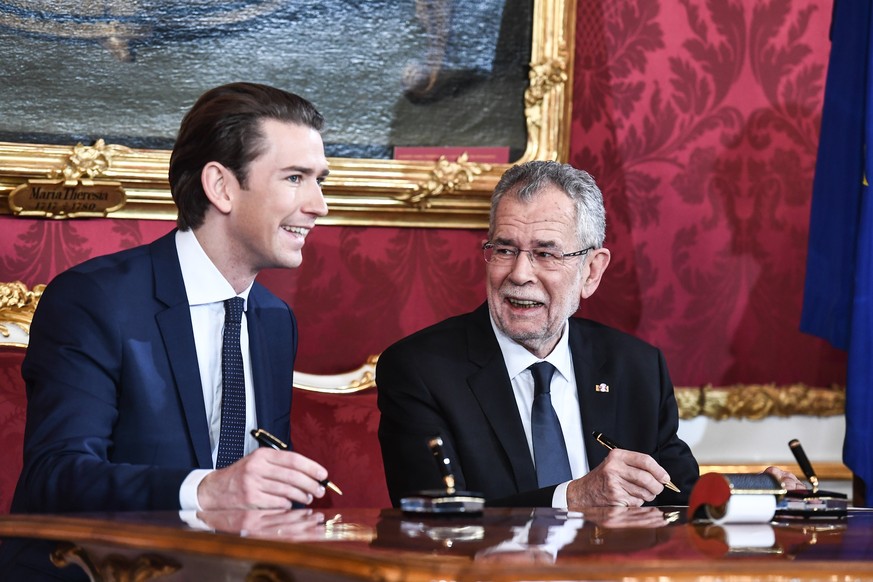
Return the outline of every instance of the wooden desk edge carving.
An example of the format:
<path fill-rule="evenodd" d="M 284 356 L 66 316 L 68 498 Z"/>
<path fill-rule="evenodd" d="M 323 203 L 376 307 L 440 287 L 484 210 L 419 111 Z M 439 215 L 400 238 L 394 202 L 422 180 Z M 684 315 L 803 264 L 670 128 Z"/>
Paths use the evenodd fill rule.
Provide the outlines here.
<path fill-rule="evenodd" d="M 138 550 L 150 556 L 163 556 L 167 561 L 184 560 L 185 556 L 204 556 L 220 561 L 238 561 L 250 568 L 266 565 L 277 573 L 288 567 L 302 575 L 307 570 L 377 580 L 488 580 L 577 579 L 583 569 L 587 580 L 616 580 L 669 579 L 673 580 L 728 579 L 738 582 L 840 579 L 873 580 L 870 556 L 843 559 L 835 552 L 825 557 L 809 553 L 810 559 L 793 560 L 778 556 L 772 559 L 689 559 L 682 551 L 634 560 L 585 558 L 552 564 L 476 563 L 466 556 L 452 556 L 400 550 L 371 552 L 369 547 L 351 548 L 340 544 L 245 537 L 241 535 L 188 530 L 165 525 L 128 523 L 124 520 L 50 515 L 0 515 L 0 536 L 16 535 L 25 530 L 30 538 L 66 541 L 81 546 L 84 551 L 95 546 L 111 553 L 115 547 Z M 800 527 L 794 529 L 799 535 L 806 535 Z"/>

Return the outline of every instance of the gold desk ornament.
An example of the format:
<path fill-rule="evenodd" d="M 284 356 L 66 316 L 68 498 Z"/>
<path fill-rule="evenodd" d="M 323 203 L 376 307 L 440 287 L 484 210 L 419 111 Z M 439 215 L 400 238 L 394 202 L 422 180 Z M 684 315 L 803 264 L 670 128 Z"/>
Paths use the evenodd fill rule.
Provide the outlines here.
<path fill-rule="evenodd" d="M 295 582 L 296 578 L 278 567 L 270 564 L 259 563 L 254 565 L 244 578 L 244 582 Z"/>
<path fill-rule="evenodd" d="M 118 554 L 111 554 L 100 559 L 96 559 L 86 549 L 74 544 L 63 542 L 50 555 L 51 562 L 58 568 L 65 568 L 71 565 L 79 566 L 93 580 L 103 580 L 119 582 L 145 582 L 179 573 L 182 569 L 182 565 L 172 559 L 152 553 L 148 553 L 130 557 Z"/>
<path fill-rule="evenodd" d="M 104 217 L 126 205 L 126 193 L 120 182 L 94 179 L 105 175 L 111 170 L 113 157 L 120 152 L 130 152 L 129 148 L 117 145 L 106 145 L 103 139 L 99 139 L 93 146 L 76 145 L 64 161 L 63 167 L 50 170 L 48 179 L 29 179 L 10 192 L 8 202 L 11 213 L 18 216 L 56 218 Z"/>

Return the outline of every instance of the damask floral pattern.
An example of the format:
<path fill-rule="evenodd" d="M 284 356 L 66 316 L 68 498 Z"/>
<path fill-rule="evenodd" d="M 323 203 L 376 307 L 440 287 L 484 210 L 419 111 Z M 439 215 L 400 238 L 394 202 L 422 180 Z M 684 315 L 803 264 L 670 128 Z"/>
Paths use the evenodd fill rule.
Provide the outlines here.
<path fill-rule="evenodd" d="M 16 482 L 22 466 L 22 451 L 24 432 L 26 399 L 19 370 L 23 351 L 16 348 L 0 348 L 0 448 L 3 452 L 3 468 L 0 472 L 0 514 L 7 513 L 12 501 L 12 496 Z"/>
<path fill-rule="evenodd" d="M 680 385 L 800 382 L 823 386 L 844 382 L 843 354 L 798 331 L 811 187 L 828 50 L 829 0 L 793 3 L 788 0 L 694 0 L 666 1 L 595 0 L 580 2 L 577 27 L 571 162 L 592 172 L 605 193 L 609 219 L 607 243 L 614 256 L 600 290 L 582 306 L 581 313 L 641 336 L 665 349 L 675 382 Z M 300 270 L 264 272 L 259 279 L 291 304 L 299 319 L 301 342 L 296 368 L 321 374 L 352 369 L 399 338 L 445 317 L 472 309 L 484 299 L 484 270 L 479 249 L 484 230 L 419 229 L 318 226 L 309 237 Z M 0 279 L 44 284 L 56 273 L 89 257 L 153 240 L 174 226 L 168 221 L 102 220 L 55 221 L 0 217 Z"/>
<path fill-rule="evenodd" d="M 822 341 L 798 332 L 811 194 L 827 56 L 831 1 L 749 0 L 585 0 L 578 3 L 571 163 L 594 174 L 606 197 L 609 224 L 607 240 L 613 259 L 600 290 L 582 306 L 582 314 L 634 333 L 664 349 L 675 384 L 688 386 L 803 382 L 817 387 L 845 383 L 845 356 Z M 484 300 L 484 269 L 480 249 L 485 231 L 318 226 L 309 236 L 300 270 L 264 272 L 259 279 L 293 307 L 300 323 L 301 344 L 295 369 L 327 374 L 352 369 L 397 339 L 431 323 L 474 308 Z M 153 240 L 174 226 L 166 221 L 104 220 L 53 221 L 0 217 L 0 281 L 20 280 L 31 287 L 90 257 Z M 354 492 L 349 499 L 322 503 L 387 504 L 381 474 L 362 482 L 360 476 L 379 471 L 373 394 L 342 396 L 343 405 L 320 395 L 295 396 L 292 437 L 299 451 L 330 464 L 331 476 Z M 18 442 L 23 416 L 23 384 L 17 372 L 18 359 L 0 364 L 0 393 L 14 396 L 0 401 L 0 444 Z M 0 482 L 0 494 L 11 489 Z"/>
<path fill-rule="evenodd" d="M 725 384 L 759 380 L 827 385 L 843 381 L 843 357 L 816 339 L 798 333 L 809 206 L 827 58 L 830 5 L 826 2 L 724 0 L 665 2 L 605 1 L 589 3 L 588 24 L 583 11 L 578 25 L 572 163 L 592 171 L 605 193 L 611 231 L 607 241 L 614 258 L 603 287 L 583 309 L 590 315 L 642 336 L 665 349 L 675 380 L 682 385 Z"/>
<path fill-rule="evenodd" d="M 329 491 L 325 497 L 315 503 L 314 507 L 388 507 L 390 503 L 383 473 L 381 452 L 378 441 L 377 432 L 379 419 L 375 392 L 365 392 L 340 395 L 301 391 L 296 391 L 292 403 L 292 442 L 296 451 L 323 464 L 329 473 L 331 480 L 339 486 L 343 492 L 342 496 L 335 495 Z"/>
<path fill-rule="evenodd" d="M 13 249 L 8 249 L 0 259 L 3 273 L 9 275 L 3 280 L 7 282 L 17 280 L 39 282 L 46 282 L 68 265 L 77 264 L 89 257 L 88 239 L 80 235 L 76 227 L 70 228 L 57 222 L 47 221 L 27 221 L 19 224 L 11 223 L 7 226 L 5 232 L 17 226 L 26 226 L 27 230 L 15 238 L 10 237 L 8 241 Z"/>
<path fill-rule="evenodd" d="M 316 227 L 306 244 L 302 268 L 293 273 L 274 271 L 264 281 L 273 289 L 289 289 L 289 301 L 298 317 L 302 340 L 298 360 L 307 372 L 333 373 L 356 368 L 370 355 L 380 353 L 392 342 L 431 323 L 474 308 L 484 300 L 484 261 L 479 248 L 486 235 L 484 231 L 457 231 L 444 229 L 346 228 Z M 293 288 L 280 281 L 294 279 Z"/>

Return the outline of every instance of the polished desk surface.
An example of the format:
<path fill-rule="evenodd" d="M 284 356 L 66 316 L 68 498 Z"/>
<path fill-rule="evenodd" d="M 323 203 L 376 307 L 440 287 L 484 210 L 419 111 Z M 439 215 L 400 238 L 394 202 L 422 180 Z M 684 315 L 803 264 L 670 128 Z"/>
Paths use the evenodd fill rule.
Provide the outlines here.
<path fill-rule="evenodd" d="M 94 580 L 245 580 L 249 581 L 406 580 L 716 580 L 873 580 L 873 513 L 852 510 L 845 520 L 721 526 L 686 523 L 685 508 L 599 508 L 579 514 L 540 509 L 487 509 L 482 516 L 438 517 L 407 516 L 397 510 L 359 509 L 332 513 L 325 511 L 222 511 L 183 516 L 175 512 L 72 515 L 0 515 L 0 537 L 21 536 L 37 540 L 52 540 L 53 563 L 83 565 Z M 529 545 L 531 523 L 548 522 L 550 535 L 547 545 Z"/>

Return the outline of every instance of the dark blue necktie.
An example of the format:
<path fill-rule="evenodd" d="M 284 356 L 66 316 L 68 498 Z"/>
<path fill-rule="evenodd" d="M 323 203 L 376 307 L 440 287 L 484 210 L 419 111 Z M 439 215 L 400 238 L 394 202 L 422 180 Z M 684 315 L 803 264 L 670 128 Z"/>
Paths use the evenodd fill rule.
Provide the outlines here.
<path fill-rule="evenodd" d="M 246 401 L 243 363 L 240 344 L 241 324 L 244 302 L 242 297 L 235 297 L 225 301 L 225 319 L 222 349 L 222 399 L 219 443 L 216 468 L 223 468 L 242 458 L 244 449 L 246 414 Z"/>
<path fill-rule="evenodd" d="M 529 367 L 533 376 L 535 389 L 531 417 L 532 438 L 538 485 L 544 487 L 570 481 L 572 477 L 567 451 L 559 420 L 552 405 L 550 394 L 550 382 L 555 369 L 553 365 L 547 362 L 539 362 Z"/>

